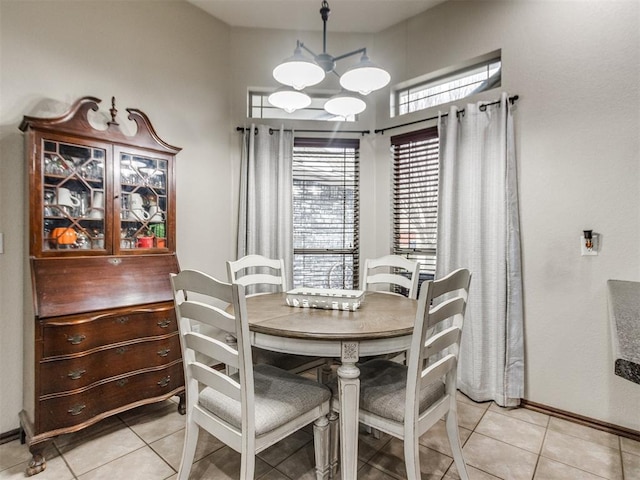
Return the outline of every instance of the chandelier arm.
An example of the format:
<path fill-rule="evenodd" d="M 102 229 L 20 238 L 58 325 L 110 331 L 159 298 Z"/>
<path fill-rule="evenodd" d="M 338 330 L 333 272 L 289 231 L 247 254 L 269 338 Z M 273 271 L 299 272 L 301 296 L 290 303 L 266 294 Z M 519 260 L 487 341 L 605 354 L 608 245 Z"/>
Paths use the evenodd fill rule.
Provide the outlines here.
<path fill-rule="evenodd" d="M 336 61 L 352 56 L 357 54 L 362 53 L 366 55 L 366 48 L 361 48 L 356 50 L 337 56 L 332 58 Z"/>
<path fill-rule="evenodd" d="M 314 57 L 314 60 L 317 56 L 317 54 L 306 46 L 303 42 L 297 41 L 299 47 L 305 50 L 309 53 Z"/>

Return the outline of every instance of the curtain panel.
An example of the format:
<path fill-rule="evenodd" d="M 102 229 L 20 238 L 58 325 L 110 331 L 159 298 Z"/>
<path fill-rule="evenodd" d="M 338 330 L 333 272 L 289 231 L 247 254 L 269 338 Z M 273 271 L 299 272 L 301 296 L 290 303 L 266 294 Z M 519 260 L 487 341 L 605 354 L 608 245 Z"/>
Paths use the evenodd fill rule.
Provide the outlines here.
<path fill-rule="evenodd" d="M 455 106 L 439 118 L 440 150 L 440 170 L 436 278 L 440 278 L 456 268 L 468 268 L 473 274 L 465 318 L 458 371 L 458 385 L 460 390 L 475 401 L 494 400 L 500 406 L 514 406 L 519 404 L 524 392 L 523 306 L 517 179 L 512 108 L 505 92 L 498 105 L 484 107 L 480 104 L 468 104 L 462 113 Z"/>
<path fill-rule="evenodd" d="M 288 272 L 292 272 L 293 258 L 293 245 L 292 222 L 293 215 L 292 184 L 293 131 L 275 130 L 265 125 L 253 125 L 243 133 L 239 194 L 239 208 L 237 246 L 237 259 L 249 254 L 258 254 L 270 258 L 283 258 Z M 287 275 L 287 288 L 291 288 L 291 276 Z"/>

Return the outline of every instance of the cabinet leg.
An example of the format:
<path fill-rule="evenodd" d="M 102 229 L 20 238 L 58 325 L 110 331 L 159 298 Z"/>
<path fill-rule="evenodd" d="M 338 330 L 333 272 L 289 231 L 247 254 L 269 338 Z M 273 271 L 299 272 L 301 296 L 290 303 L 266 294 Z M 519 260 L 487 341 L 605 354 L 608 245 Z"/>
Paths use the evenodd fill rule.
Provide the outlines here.
<path fill-rule="evenodd" d="M 185 392 L 184 392 L 180 394 L 179 393 L 179 398 L 178 411 L 181 415 L 185 415 L 186 413 L 186 399 Z"/>
<path fill-rule="evenodd" d="M 29 450 L 32 455 L 32 457 L 27 467 L 25 472 L 27 476 L 32 476 L 38 474 L 46 469 L 46 460 L 44 456 L 44 450 L 49 446 L 53 439 L 50 439 L 36 444 L 30 445 Z"/>

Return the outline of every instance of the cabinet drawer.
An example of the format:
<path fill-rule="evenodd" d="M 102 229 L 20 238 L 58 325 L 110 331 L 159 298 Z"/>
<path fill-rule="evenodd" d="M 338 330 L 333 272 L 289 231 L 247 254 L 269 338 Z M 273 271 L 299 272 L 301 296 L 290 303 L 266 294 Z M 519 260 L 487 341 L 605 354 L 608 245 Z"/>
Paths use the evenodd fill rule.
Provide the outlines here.
<path fill-rule="evenodd" d="M 164 335 L 178 330 L 173 305 L 156 309 L 147 311 L 137 310 L 132 312 L 99 314 L 92 316 L 86 316 L 64 317 L 64 319 L 49 319 L 44 321 L 43 330 L 43 358 L 78 353 L 115 343 L 124 342 L 138 338 Z"/>
<path fill-rule="evenodd" d="M 169 364 L 181 358 L 181 351 L 178 333 L 175 332 L 164 338 L 116 346 L 105 350 L 101 350 L 74 358 L 45 361 L 41 362 L 40 377 L 40 390 L 39 395 L 46 395 L 58 392 L 63 392 L 86 387 L 107 379 L 135 371 Z"/>
<path fill-rule="evenodd" d="M 78 425 L 95 417 L 118 409 L 122 411 L 126 407 L 143 400 L 147 403 L 166 397 L 184 385 L 182 361 L 177 362 L 165 368 L 150 372 L 136 373 L 129 376 L 98 385 L 76 394 L 62 395 L 40 400 L 38 409 L 39 419 L 39 431 L 48 431 Z"/>

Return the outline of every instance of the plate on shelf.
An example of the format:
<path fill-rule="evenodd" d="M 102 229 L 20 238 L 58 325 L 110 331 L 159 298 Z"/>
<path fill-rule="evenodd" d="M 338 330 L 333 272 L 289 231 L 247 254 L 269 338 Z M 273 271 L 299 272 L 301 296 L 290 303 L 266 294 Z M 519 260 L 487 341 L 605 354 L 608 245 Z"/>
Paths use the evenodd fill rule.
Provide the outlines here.
<path fill-rule="evenodd" d="M 324 289 L 316 288 L 309 288 L 301 287 L 286 292 L 286 304 L 293 307 L 312 308 L 354 311 L 358 309 L 363 300 L 365 291 L 359 290 Z"/>

